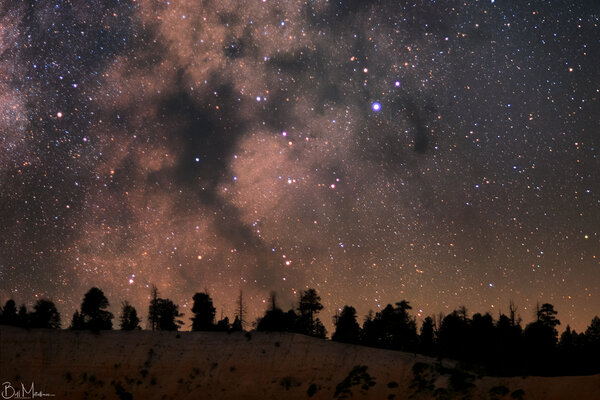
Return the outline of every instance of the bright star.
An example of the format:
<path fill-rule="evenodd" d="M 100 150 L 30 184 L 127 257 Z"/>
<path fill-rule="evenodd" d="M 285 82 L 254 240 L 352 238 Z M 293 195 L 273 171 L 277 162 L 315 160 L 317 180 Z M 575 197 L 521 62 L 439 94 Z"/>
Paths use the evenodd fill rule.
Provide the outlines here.
<path fill-rule="evenodd" d="M 380 111 L 381 109 L 381 104 L 378 102 L 374 102 L 372 105 L 372 110 L 376 112 Z"/>

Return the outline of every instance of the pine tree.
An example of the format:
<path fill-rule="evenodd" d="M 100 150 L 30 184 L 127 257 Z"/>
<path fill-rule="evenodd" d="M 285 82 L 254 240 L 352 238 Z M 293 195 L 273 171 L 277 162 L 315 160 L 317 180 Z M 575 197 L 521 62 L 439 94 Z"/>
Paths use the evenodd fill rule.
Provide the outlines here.
<path fill-rule="evenodd" d="M 3 307 L 2 312 L 2 316 L 0 319 L 0 323 L 6 325 L 18 326 L 18 318 L 16 304 L 14 300 L 10 299 L 5 303 L 4 309 Z"/>
<path fill-rule="evenodd" d="M 230 329 L 229 317 L 225 316 L 218 321 L 215 327 L 215 330 L 217 331 L 224 332 L 228 332 Z"/>
<path fill-rule="evenodd" d="M 430 355 L 433 353 L 434 339 L 434 323 L 432 318 L 428 316 L 423 321 L 420 332 L 420 352 L 426 355 Z"/>
<path fill-rule="evenodd" d="M 351 306 L 344 306 L 341 314 L 334 319 L 336 329 L 332 336 L 332 340 L 347 343 L 358 343 L 360 338 L 360 327 L 357 321 L 356 309 Z"/>
<path fill-rule="evenodd" d="M 69 328 L 69 329 L 74 330 L 81 330 L 85 329 L 85 323 L 83 317 L 79 312 L 77 309 L 73 315 L 71 324 Z"/>
<path fill-rule="evenodd" d="M 263 317 L 259 319 L 257 326 L 257 331 L 291 331 L 294 329 L 297 317 L 292 309 L 286 314 L 277 306 L 276 297 L 276 293 L 272 292 L 270 296 L 269 303 L 270 305 Z"/>
<path fill-rule="evenodd" d="M 112 330 L 112 324 L 113 314 L 105 309 L 109 306 L 109 302 L 102 290 L 96 287 L 92 287 L 84 296 L 81 307 L 81 311 L 80 314 L 83 319 L 84 323 L 86 329 L 90 329 L 95 331 L 100 330 Z"/>
<path fill-rule="evenodd" d="M 238 317 L 239 316 L 236 316 L 231 326 L 231 331 L 234 332 L 243 331 L 242 323 Z"/>
<path fill-rule="evenodd" d="M 170 299 L 156 298 L 157 299 L 152 299 L 149 308 L 149 320 L 154 330 L 177 331 L 182 324 L 183 326 L 183 321 L 177 319 L 183 316 L 179 311 L 178 305 L 174 304 Z"/>
<path fill-rule="evenodd" d="M 52 301 L 44 299 L 39 299 L 34 306 L 34 310 L 30 317 L 30 326 L 33 328 L 59 329 L 61 325 L 60 315 L 55 305 Z"/>
<path fill-rule="evenodd" d="M 192 322 L 192 331 L 209 331 L 215 328 L 214 320 L 216 311 L 211 298 L 208 293 L 196 293 L 193 297 L 194 302 L 192 310 L 195 316 L 191 318 Z"/>
<path fill-rule="evenodd" d="M 121 330 L 125 330 L 128 331 L 133 330 L 137 330 L 141 329 L 139 325 L 141 319 L 137 315 L 137 311 L 132 305 L 125 301 L 122 305 L 122 310 L 120 318 L 120 326 Z"/>
<path fill-rule="evenodd" d="M 297 332 L 313 336 L 324 337 L 323 333 L 325 329 L 321 322 L 315 319 L 319 311 L 323 309 L 323 305 L 320 303 L 321 299 L 316 290 L 311 288 L 301 293 L 298 310 L 300 315 L 296 329 Z"/>
<path fill-rule="evenodd" d="M 17 326 L 24 328 L 29 328 L 30 324 L 30 315 L 27 310 L 27 307 L 23 303 L 19 308 L 18 314 L 17 317 Z"/>

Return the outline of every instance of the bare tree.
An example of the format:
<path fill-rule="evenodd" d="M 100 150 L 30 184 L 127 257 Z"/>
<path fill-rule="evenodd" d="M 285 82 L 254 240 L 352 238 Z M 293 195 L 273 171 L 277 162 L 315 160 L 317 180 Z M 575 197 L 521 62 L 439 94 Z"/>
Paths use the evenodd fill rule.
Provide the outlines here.
<path fill-rule="evenodd" d="M 444 319 L 445 317 L 444 313 L 440 312 L 438 314 L 433 316 L 433 325 L 435 334 L 437 335 Z"/>
<path fill-rule="evenodd" d="M 511 326 L 513 326 L 513 327 L 521 323 L 521 318 L 516 316 L 516 313 L 518 309 L 513 300 L 510 300 L 509 307 Z"/>
<path fill-rule="evenodd" d="M 244 327 L 246 314 L 246 310 L 244 304 L 243 297 L 243 293 L 241 289 L 240 290 L 240 291 L 237 303 L 237 311 L 236 316 L 239 320 L 239 322 L 242 328 Z"/>
<path fill-rule="evenodd" d="M 158 310 L 157 306 L 158 300 L 158 290 L 156 286 L 152 283 L 151 290 L 151 298 L 149 310 L 149 321 L 151 326 L 151 330 L 154 331 L 158 328 Z"/>

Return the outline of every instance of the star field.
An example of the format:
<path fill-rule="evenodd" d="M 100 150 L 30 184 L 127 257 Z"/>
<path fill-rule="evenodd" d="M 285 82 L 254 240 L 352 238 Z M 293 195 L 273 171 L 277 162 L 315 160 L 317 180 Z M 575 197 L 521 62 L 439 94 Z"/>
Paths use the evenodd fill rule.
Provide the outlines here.
<path fill-rule="evenodd" d="M 464 304 L 471 311 L 505 312 L 513 299 L 525 321 L 530 320 L 537 301 L 553 303 L 563 323 L 582 330 L 600 308 L 600 181 L 597 177 L 600 129 L 600 6 L 597 2 L 419 1 L 233 1 L 75 0 L 0 4 L 0 299 L 32 304 L 40 296 L 55 300 L 66 321 L 90 286 L 102 287 L 115 310 L 126 299 L 145 314 L 150 284 L 185 309 L 196 291 L 209 290 L 219 311 L 232 316 L 240 288 L 245 292 L 251 320 L 262 314 L 270 291 L 277 291 L 283 307 L 290 307 L 300 291 L 314 286 L 322 297 L 325 321 L 346 303 L 355 306 L 360 315 L 405 298 L 419 317 L 450 311 Z"/>

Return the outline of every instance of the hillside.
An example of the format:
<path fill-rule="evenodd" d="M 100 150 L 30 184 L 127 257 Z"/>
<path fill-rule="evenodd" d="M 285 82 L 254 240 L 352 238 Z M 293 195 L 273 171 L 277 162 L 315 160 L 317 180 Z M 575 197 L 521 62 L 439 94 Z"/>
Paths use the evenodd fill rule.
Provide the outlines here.
<path fill-rule="evenodd" d="M 295 334 L 275 333 L 228 334 L 212 332 L 154 332 L 144 331 L 128 332 L 112 331 L 95 334 L 87 332 L 37 330 L 27 331 L 0 325 L 0 379 L 19 389 L 21 382 L 28 388 L 34 383 L 35 390 L 56 395 L 55 399 L 128 399 L 330 399 L 335 398 L 370 399 L 415 399 L 440 398 L 507 399 L 513 398 L 536 399 L 593 399 L 600 391 L 600 376 L 544 378 L 537 377 L 517 378 L 478 378 L 459 373 L 449 364 L 439 367 L 433 359 L 405 353 L 341 344 Z"/>

